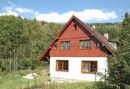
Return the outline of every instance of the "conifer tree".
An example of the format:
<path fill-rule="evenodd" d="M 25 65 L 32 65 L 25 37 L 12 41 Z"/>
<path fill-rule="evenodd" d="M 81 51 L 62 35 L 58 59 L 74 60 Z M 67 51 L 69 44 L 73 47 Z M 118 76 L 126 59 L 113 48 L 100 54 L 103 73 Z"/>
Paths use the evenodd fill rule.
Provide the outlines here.
<path fill-rule="evenodd" d="M 127 12 L 125 15 L 125 17 L 122 23 L 122 29 L 120 34 L 119 37 L 118 49 L 113 56 L 109 61 L 109 74 L 108 81 L 113 84 L 116 89 L 118 87 L 120 89 L 127 89 L 127 86 L 130 85 L 130 17 Z"/>

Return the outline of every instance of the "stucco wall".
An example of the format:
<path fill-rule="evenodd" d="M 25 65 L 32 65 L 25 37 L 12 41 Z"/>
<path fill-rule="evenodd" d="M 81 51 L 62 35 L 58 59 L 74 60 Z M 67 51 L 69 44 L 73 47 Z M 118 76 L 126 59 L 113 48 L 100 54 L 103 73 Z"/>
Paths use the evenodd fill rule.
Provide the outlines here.
<path fill-rule="evenodd" d="M 81 73 L 81 61 L 85 60 L 92 61 L 97 61 L 98 65 L 97 71 L 105 74 L 105 68 L 106 70 L 108 69 L 107 64 L 107 57 L 50 57 L 50 79 L 53 80 L 61 79 L 64 80 L 83 80 L 92 81 L 96 81 L 94 80 L 99 81 L 100 79 L 100 77 L 98 75 L 94 74 Z M 64 72 L 56 71 L 56 60 L 68 60 L 69 62 L 69 70 L 68 72 Z"/>

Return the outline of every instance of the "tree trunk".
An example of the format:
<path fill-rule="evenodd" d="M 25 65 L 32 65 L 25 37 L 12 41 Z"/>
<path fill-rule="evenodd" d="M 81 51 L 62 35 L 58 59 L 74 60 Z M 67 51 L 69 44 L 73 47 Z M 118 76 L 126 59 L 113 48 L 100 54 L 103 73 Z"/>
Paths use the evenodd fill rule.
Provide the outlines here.
<path fill-rule="evenodd" d="M 16 71 L 18 68 L 18 48 L 16 51 Z"/>
<path fill-rule="evenodd" d="M 15 54 L 16 51 L 14 49 L 14 56 L 13 60 L 14 72 L 16 71 L 16 65 Z"/>
<path fill-rule="evenodd" d="M 12 72 L 12 61 L 10 57 L 9 59 L 9 63 L 10 65 L 9 72 Z"/>

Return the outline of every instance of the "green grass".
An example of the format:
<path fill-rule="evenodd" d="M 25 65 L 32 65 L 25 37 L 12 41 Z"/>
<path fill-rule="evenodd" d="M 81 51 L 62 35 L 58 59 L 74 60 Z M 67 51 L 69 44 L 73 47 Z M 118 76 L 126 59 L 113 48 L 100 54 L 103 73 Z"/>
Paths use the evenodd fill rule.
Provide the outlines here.
<path fill-rule="evenodd" d="M 35 86 L 30 87 L 29 89 L 118 89 L 120 88 L 116 88 L 114 84 L 113 86 L 109 84 L 109 85 L 104 82 L 84 82 L 70 83 L 64 83 L 66 82 L 62 83 L 58 83 L 54 82 L 49 84 L 44 84 L 42 83 L 41 85 Z M 127 89 L 130 89 L 130 87 L 129 85 Z"/>
<path fill-rule="evenodd" d="M 22 71 L 17 71 L 19 72 L 5 74 L 0 77 L 0 89 L 97 89 L 93 87 L 95 87 L 95 83 L 93 82 L 88 82 L 72 83 L 66 83 L 68 82 L 62 83 L 54 83 L 46 84 L 45 81 L 47 81 L 49 78 L 49 76 L 45 76 L 44 73 L 45 69 L 41 68 L 42 69 L 36 69 L 35 72 L 36 73 L 39 75 L 41 75 L 35 79 L 31 80 L 29 80 L 22 77 L 30 72 L 27 71 L 27 70 L 20 72 Z"/>
<path fill-rule="evenodd" d="M 50 78 L 47 76 L 43 76 L 45 75 L 40 74 L 40 76 L 32 80 L 26 79 L 22 77 L 24 76 L 21 76 L 26 74 L 24 71 L 24 74 L 21 75 L 20 72 L 15 73 L 17 72 L 14 73 L 10 73 L 0 76 L 0 89 L 22 89 L 30 87 L 37 85 L 41 84 L 39 83 L 43 83 L 43 82 L 48 80 Z M 41 70 L 36 70 L 39 71 Z"/>
<path fill-rule="evenodd" d="M 97 87 L 95 82 L 79 82 L 77 83 L 54 83 L 46 84 L 42 84 L 38 86 L 35 86 L 28 89 L 100 89 L 98 88 Z"/>
<path fill-rule="evenodd" d="M 32 80 L 29 80 L 22 77 L 31 72 L 31 71 L 26 70 L 22 71 L 18 71 L 14 73 L 1 74 L 0 77 L 0 89 L 114 89 L 109 86 L 106 86 L 104 82 L 85 82 L 69 83 L 65 82 L 63 83 L 59 83 L 55 82 L 47 83 L 48 79 L 49 81 L 49 76 L 47 76 L 47 72 L 48 72 L 46 68 L 45 70 L 43 67 L 39 68 L 38 68 L 32 71 L 36 73 L 40 76 Z M 130 85 L 129 88 L 127 89 L 130 89 Z"/>

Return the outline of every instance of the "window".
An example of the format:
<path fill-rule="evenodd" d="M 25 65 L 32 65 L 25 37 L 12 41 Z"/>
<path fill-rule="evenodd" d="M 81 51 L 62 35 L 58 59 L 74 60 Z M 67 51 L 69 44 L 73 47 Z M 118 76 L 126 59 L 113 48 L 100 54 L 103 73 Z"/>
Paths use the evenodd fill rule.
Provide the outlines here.
<path fill-rule="evenodd" d="M 56 63 L 56 70 L 59 71 L 68 71 L 68 65 L 69 67 L 68 62 L 68 60 L 57 60 Z"/>
<path fill-rule="evenodd" d="M 77 25 L 75 24 L 73 24 L 74 28 L 74 30 L 77 30 Z"/>
<path fill-rule="evenodd" d="M 70 49 L 71 45 L 70 46 L 70 41 L 62 41 L 61 44 L 61 49 L 64 50 Z"/>
<path fill-rule="evenodd" d="M 57 41 L 54 45 L 54 48 L 57 49 Z"/>
<path fill-rule="evenodd" d="M 91 40 L 81 40 L 80 43 L 80 49 L 91 48 Z"/>
<path fill-rule="evenodd" d="M 82 73 L 96 73 L 97 69 L 97 61 L 82 61 L 81 67 L 82 69 L 81 68 Z"/>
<path fill-rule="evenodd" d="M 100 48 L 100 44 L 101 45 L 98 41 L 96 44 L 97 49 L 98 48 Z"/>

